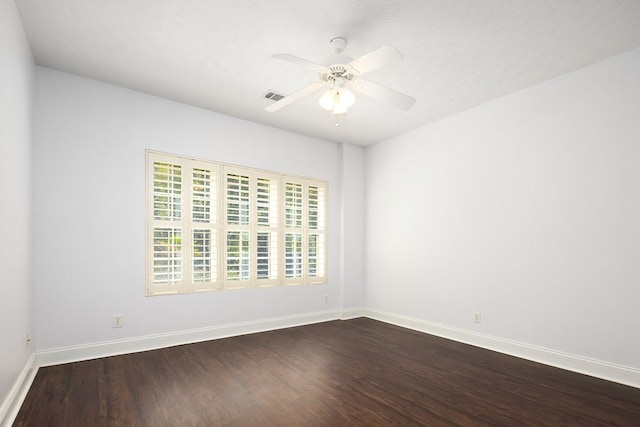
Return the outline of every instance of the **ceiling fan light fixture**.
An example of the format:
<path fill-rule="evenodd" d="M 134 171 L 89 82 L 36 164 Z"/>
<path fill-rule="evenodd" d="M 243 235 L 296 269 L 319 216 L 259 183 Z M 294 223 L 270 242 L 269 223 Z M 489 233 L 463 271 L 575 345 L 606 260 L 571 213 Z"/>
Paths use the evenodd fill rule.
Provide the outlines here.
<path fill-rule="evenodd" d="M 334 90 L 328 90 L 320 97 L 319 102 L 320 106 L 324 109 L 330 111 L 332 110 L 334 105 L 335 95 L 336 95 Z"/>
<path fill-rule="evenodd" d="M 331 111 L 335 114 L 342 114 L 346 113 L 348 108 L 352 106 L 355 102 L 355 97 L 352 92 L 345 88 L 338 89 L 333 89 L 324 93 L 319 100 L 319 104 L 326 110 Z"/>

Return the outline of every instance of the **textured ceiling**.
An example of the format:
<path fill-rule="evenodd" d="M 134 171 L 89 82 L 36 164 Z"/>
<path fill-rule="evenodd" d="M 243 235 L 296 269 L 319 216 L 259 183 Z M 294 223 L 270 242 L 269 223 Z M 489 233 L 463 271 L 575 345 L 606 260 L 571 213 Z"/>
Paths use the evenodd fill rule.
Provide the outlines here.
<path fill-rule="evenodd" d="M 640 46 L 640 1 L 588 0 L 329 0 L 315 1 L 287 0 L 134 0 L 17 0 L 37 64 L 257 122 L 332 141 L 369 145 L 496 98 Z M 287 95 L 319 79 L 316 73 L 272 57 L 275 53 L 289 53 L 318 63 L 333 53 L 328 40 L 340 35 L 349 41 L 345 54 L 355 58 L 386 44 L 401 50 L 405 58 L 367 74 L 365 78 L 410 95 L 418 100 L 409 112 L 360 95 L 341 128 L 335 129 L 330 114 L 318 106 L 319 92 L 271 114 L 263 109 L 273 101 L 262 98 L 269 89 Z"/>

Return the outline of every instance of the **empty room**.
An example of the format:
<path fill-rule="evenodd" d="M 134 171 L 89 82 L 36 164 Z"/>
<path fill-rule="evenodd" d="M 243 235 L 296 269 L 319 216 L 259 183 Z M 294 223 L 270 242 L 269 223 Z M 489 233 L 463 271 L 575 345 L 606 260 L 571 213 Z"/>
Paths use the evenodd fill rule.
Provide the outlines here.
<path fill-rule="evenodd" d="M 640 2 L 608 0 L 555 1 L 525 0 L 329 0 L 321 1 L 0 0 L 0 180 L 2 184 L 0 280 L 0 426 L 403 426 L 639 426 L 640 420 Z"/>

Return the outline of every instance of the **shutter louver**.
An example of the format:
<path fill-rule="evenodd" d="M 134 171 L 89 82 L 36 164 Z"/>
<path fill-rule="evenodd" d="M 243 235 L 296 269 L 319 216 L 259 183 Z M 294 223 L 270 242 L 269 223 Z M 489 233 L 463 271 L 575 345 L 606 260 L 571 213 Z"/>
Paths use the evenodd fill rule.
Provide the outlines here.
<path fill-rule="evenodd" d="M 154 219 L 159 220 L 180 220 L 182 209 L 182 189 L 181 166 L 155 162 L 154 167 L 153 196 L 154 206 Z"/>
<path fill-rule="evenodd" d="M 211 197 L 212 190 L 216 190 L 212 186 L 212 179 L 215 180 L 211 171 L 200 169 L 193 169 L 192 192 L 192 220 L 195 222 L 202 222 L 207 223 L 211 222 Z"/>
<path fill-rule="evenodd" d="M 249 225 L 249 177 L 232 174 L 227 174 L 227 188 L 226 192 L 227 208 L 227 225 Z"/>
<path fill-rule="evenodd" d="M 250 258 L 249 245 L 249 233 L 245 231 L 227 231 L 227 280 L 236 281 L 249 279 Z"/>
<path fill-rule="evenodd" d="M 303 268 L 302 233 L 286 233 L 285 240 L 285 278 L 301 278 L 303 273 Z"/>
<path fill-rule="evenodd" d="M 153 280 L 154 284 L 174 284 L 182 281 L 182 234 L 180 228 L 163 228 L 159 227 L 154 229 Z"/>

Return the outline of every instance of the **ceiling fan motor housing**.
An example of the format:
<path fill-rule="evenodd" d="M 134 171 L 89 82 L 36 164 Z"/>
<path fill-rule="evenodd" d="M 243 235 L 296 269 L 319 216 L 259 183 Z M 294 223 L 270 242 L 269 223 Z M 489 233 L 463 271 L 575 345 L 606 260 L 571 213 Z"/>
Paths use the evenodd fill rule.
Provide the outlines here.
<path fill-rule="evenodd" d="M 330 66 L 326 69 L 320 72 L 320 77 L 322 81 L 329 83 L 332 87 L 336 86 L 339 87 L 343 87 L 346 83 L 350 81 L 354 78 L 354 73 L 346 65 L 342 64 L 335 64 Z"/>

